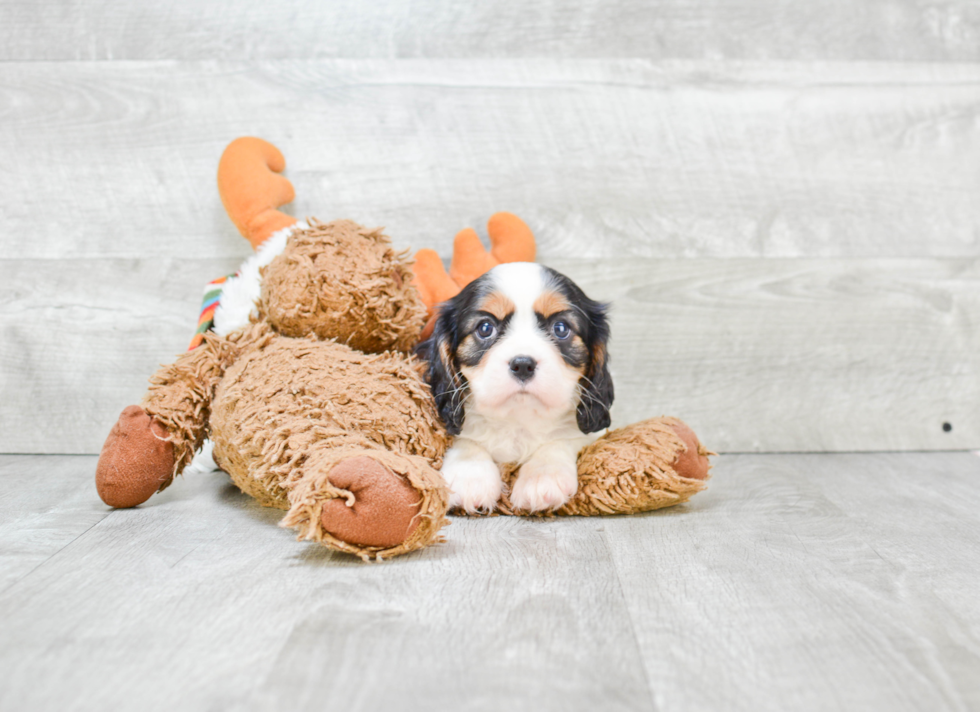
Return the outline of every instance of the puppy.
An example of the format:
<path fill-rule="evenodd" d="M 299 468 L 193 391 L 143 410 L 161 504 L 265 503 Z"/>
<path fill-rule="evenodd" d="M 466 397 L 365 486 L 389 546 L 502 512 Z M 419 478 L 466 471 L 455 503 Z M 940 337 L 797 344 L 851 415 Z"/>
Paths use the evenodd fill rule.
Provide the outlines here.
<path fill-rule="evenodd" d="M 440 417 L 455 440 L 445 457 L 442 473 L 452 493 L 450 504 L 470 512 L 493 510 L 503 490 L 499 464 L 515 462 L 521 465 L 509 499 L 517 508 L 527 511 L 554 509 L 564 504 L 577 490 L 577 454 L 592 438 L 587 435 L 609 427 L 614 388 L 608 369 L 606 305 L 591 300 L 567 276 L 535 263 L 508 263 L 497 266 L 465 287 L 457 296 L 441 305 L 432 336 L 418 347 L 419 354 L 428 361 L 428 378 Z"/>

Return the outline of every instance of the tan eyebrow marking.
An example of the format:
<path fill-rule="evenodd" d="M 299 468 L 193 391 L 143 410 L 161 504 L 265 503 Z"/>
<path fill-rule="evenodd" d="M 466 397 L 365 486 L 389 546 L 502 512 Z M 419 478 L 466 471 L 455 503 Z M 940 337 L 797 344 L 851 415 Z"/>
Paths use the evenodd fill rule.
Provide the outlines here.
<path fill-rule="evenodd" d="M 541 294 L 535 301 L 533 305 L 534 311 L 546 319 L 555 314 L 570 310 L 570 305 L 566 298 L 559 293 L 551 290 L 548 290 Z"/>
<path fill-rule="evenodd" d="M 516 308 L 512 300 L 505 295 L 499 292 L 493 292 L 487 296 L 479 306 L 479 310 L 490 314 L 500 321 L 502 321 L 508 316 L 514 312 Z"/>

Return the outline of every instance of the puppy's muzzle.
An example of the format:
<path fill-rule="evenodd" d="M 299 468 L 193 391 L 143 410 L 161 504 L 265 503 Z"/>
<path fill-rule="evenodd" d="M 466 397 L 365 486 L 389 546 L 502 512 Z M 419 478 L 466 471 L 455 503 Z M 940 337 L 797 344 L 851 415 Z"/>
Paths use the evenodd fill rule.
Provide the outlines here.
<path fill-rule="evenodd" d="M 524 383 L 531 379 L 534 375 L 537 363 L 536 360 L 528 356 L 516 356 L 509 363 L 511 373 L 519 382 Z"/>

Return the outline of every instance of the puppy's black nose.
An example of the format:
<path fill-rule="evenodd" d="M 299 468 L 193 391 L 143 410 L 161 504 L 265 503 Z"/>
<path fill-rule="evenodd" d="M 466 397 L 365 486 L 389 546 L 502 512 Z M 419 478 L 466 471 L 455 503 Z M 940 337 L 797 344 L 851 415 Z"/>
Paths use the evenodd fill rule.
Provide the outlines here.
<path fill-rule="evenodd" d="M 510 370 L 513 376 L 522 382 L 526 382 L 532 378 L 534 374 L 536 366 L 536 361 L 532 358 L 528 356 L 516 356 L 510 362 Z"/>

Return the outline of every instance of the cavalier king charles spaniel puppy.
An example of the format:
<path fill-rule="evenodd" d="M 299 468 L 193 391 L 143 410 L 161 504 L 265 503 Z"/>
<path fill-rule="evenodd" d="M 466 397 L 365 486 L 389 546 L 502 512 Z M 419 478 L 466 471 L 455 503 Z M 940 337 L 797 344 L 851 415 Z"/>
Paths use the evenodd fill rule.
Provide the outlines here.
<path fill-rule="evenodd" d="M 509 497 L 515 507 L 530 512 L 559 508 L 577 491 L 577 452 L 595 437 L 587 435 L 608 428 L 614 394 L 606 347 L 609 330 L 606 314 L 607 306 L 589 299 L 576 284 L 560 273 L 536 263 L 504 263 L 467 285 L 457 296 L 441 305 L 432 336 L 418 347 L 418 353 L 428 361 L 428 377 L 439 415 L 455 441 L 446 454 L 441 472 L 451 492 L 450 505 L 471 512 L 493 510 L 504 489 L 498 465 L 516 462 L 521 466 Z"/>

